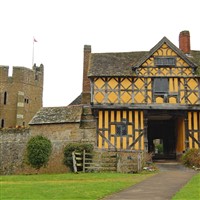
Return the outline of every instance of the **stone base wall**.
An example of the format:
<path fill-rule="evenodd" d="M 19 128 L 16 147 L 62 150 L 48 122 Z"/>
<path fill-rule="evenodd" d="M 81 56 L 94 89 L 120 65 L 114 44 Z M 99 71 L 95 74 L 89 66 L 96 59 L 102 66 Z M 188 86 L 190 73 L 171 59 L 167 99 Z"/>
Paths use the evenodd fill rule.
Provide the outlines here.
<path fill-rule="evenodd" d="M 65 147 L 68 143 L 77 142 L 81 142 L 92 143 L 95 147 L 96 137 L 96 132 L 95 128 L 87 128 L 81 129 L 79 123 L 70 123 L 66 124 L 60 124 L 40 125 L 36 125 L 32 126 L 28 129 L 0 129 L 0 148 L 1 152 L 0 159 L 0 174 L 23 174 L 46 173 L 64 173 L 70 170 L 63 164 L 63 158 L 64 154 L 63 151 Z M 53 150 L 48 163 L 47 167 L 42 167 L 39 171 L 34 169 L 30 166 L 26 164 L 26 149 L 28 140 L 32 137 L 37 135 L 42 135 L 46 137 L 51 141 L 53 146 Z"/>
<path fill-rule="evenodd" d="M 26 145 L 31 136 L 30 131 L 29 129 L 3 129 L 1 130 L 0 131 L 0 174 L 14 174 L 18 171 L 17 170 L 21 168 L 24 161 L 24 156 L 26 149 Z"/>

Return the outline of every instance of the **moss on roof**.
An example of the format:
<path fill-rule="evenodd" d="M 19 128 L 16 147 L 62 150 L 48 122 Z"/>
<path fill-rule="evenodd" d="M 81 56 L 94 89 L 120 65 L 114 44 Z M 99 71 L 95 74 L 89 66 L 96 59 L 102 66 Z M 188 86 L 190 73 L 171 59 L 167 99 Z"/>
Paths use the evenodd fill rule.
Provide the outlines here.
<path fill-rule="evenodd" d="M 197 68 L 197 74 L 200 75 L 200 51 L 194 50 L 193 49 L 190 53 L 190 56 L 189 54 L 188 59 L 195 63 L 198 67 Z"/>
<path fill-rule="evenodd" d="M 96 76 L 131 76 L 133 75 L 132 66 L 136 63 L 137 63 L 139 59 L 147 54 L 149 52 L 143 51 L 139 52 L 134 52 L 114 53 L 92 53 L 90 59 L 90 66 L 88 74 L 89 77 Z"/>
<path fill-rule="evenodd" d="M 39 110 L 33 118 L 29 124 L 31 125 L 42 124 L 52 124 L 65 123 L 80 122 L 81 120 L 82 110 L 82 106 L 77 106 L 73 105 L 75 106 L 57 107 L 44 107 Z"/>

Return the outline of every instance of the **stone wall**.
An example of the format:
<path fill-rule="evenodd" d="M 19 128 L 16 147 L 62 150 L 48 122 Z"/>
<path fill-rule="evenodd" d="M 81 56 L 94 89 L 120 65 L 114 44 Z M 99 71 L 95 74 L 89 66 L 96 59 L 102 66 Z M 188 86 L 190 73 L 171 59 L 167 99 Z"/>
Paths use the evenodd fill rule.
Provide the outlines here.
<path fill-rule="evenodd" d="M 23 174 L 46 173 L 64 173 L 69 170 L 63 163 L 63 156 L 64 156 L 63 152 L 64 148 L 68 143 L 77 142 L 82 142 L 91 143 L 95 145 L 96 137 L 96 130 L 93 128 L 80 128 L 80 123 L 65 123 L 61 124 L 36 125 L 32 126 L 28 129 L 0 129 L 0 147 L 1 151 L 0 160 L 0 174 Z M 42 135 L 48 138 L 52 142 L 53 148 L 52 154 L 51 154 L 48 165 L 46 167 L 42 167 L 38 172 L 26 164 L 26 148 L 28 140 L 32 137 L 37 135 Z"/>
<path fill-rule="evenodd" d="M 30 133 L 29 129 L 4 129 L 0 130 L 0 174 L 13 174 L 21 168 L 24 159 L 24 155 L 26 147 L 26 144 L 30 137 Z"/>

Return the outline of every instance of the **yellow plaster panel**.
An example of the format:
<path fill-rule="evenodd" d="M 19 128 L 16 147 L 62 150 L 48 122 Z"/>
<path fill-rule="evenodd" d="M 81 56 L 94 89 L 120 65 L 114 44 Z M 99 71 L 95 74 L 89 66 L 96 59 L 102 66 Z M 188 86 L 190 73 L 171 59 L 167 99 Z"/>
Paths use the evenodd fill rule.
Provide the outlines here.
<path fill-rule="evenodd" d="M 111 122 L 114 122 L 114 116 L 115 112 L 113 111 L 111 111 Z"/>
<path fill-rule="evenodd" d="M 108 120 L 109 122 L 108 117 L 108 111 L 105 111 L 104 116 L 105 116 L 104 119 L 104 124 L 105 128 L 108 128 Z"/>
<path fill-rule="evenodd" d="M 128 125 L 128 135 L 132 135 L 132 127 L 133 129 L 132 125 Z"/>
<path fill-rule="evenodd" d="M 104 99 L 104 94 L 103 94 L 99 92 L 98 92 L 94 94 L 94 102 L 97 103 L 102 103 Z"/>
<path fill-rule="evenodd" d="M 143 103 L 144 101 L 144 96 L 140 91 L 139 93 L 135 92 L 134 93 L 134 102 L 139 103 Z"/>
<path fill-rule="evenodd" d="M 134 113 L 135 115 L 135 119 L 134 124 L 135 122 L 135 127 L 137 130 L 139 126 L 137 125 L 139 124 L 138 119 L 139 118 L 138 115 L 138 111 L 135 111 Z"/>
<path fill-rule="evenodd" d="M 125 79 L 121 81 L 121 86 L 124 88 L 122 89 L 127 89 L 131 87 L 132 84 L 130 80 L 126 78 L 127 79 Z"/>
<path fill-rule="evenodd" d="M 111 125 L 111 134 L 115 134 L 116 132 L 116 126 L 115 125 Z"/>
<path fill-rule="evenodd" d="M 188 82 L 188 85 L 191 90 L 193 90 L 197 88 L 198 86 L 198 81 L 194 79 L 190 79 Z"/>
<path fill-rule="evenodd" d="M 131 103 L 131 98 L 132 100 L 131 95 L 133 93 L 129 92 L 124 92 L 121 96 L 120 101 L 121 99 L 121 103 Z"/>
<path fill-rule="evenodd" d="M 99 124 L 99 128 L 100 130 L 103 126 L 103 118 L 102 113 L 103 115 L 102 111 L 99 111 L 99 121 L 98 119 Z"/>
<path fill-rule="evenodd" d="M 184 118 L 179 118 L 177 124 L 178 124 L 177 133 L 177 139 L 178 137 L 177 141 L 176 150 L 178 153 L 182 153 L 185 149 L 185 127 Z"/>
<path fill-rule="evenodd" d="M 116 88 L 118 85 L 118 83 L 116 79 L 113 78 L 109 80 L 108 83 L 109 87 L 112 89 Z"/>
<path fill-rule="evenodd" d="M 111 103 L 115 103 L 118 99 L 117 93 L 113 92 L 110 92 L 108 95 L 108 101 Z"/>
<path fill-rule="evenodd" d="M 169 103 L 174 104 L 178 103 L 177 102 L 177 101 L 176 97 L 170 97 L 169 99 Z"/>
<path fill-rule="evenodd" d="M 159 103 L 157 104 L 162 103 L 164 102 L 164 101 L 162 97 L 157 97 L 156 99 L 156 103 Z"/>
<path fill-rule="evenodd" d="M 133 118 L 132 120 L 132 111 L 129 111 L 129 122 L 132 122 Z"/>
<path fill-rule="evenodd" d="M 121 112 L 119 111 L 117 111 L 117 117 L 116 121 L 119 122 L 121 121 Z"/>
<path fill-rule="evenodd" d="M 192 113 L 190 112 L 188 112 L 188 129 L 191 130 L 192 126 L 191 122 L 192 124 L 192 122 L 191 118 L 192 120 Z"/>
<path fill-rule="evenodd" d="M 127 117 L 127 112 L 125 111 L 123 111 L 123 118 L 126 119 Z"/>
<path fill-rule="evenodd" d="M 176 62 L 176 66 L 180 67 L 184 66 L 182 67 L 188 67 L 188 65 L 182 58 L 178 57 L 177 56 Z"/>
<path fill-rule="evenodd" d="M 196 97 L 195 93 L 191 93 L 188 97 L 188 99 L 190 103 L 191 104 L 195 104 L 198 100 L 198 96 L 197 98 L 198 94 Z"/>
<path fill-rule="evenodd" d="M 98 78 L 100 79 L 97 79 L 94 83 L 96 88 L 97 87 L 99 89 L 105 89 L 105 83 L 104 79 Z"/>

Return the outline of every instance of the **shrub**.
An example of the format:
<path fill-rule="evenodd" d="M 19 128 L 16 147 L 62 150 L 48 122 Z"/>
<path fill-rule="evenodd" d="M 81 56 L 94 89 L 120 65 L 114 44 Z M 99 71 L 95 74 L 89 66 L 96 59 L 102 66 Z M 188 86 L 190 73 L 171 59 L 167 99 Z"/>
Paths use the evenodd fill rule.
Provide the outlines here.
<path fill-rule="evenodd" d="M 45 137 L 38 135 L 39 136 L 32 137 L 29 141 L 27 145 L 27 155 L 28 163 L 33 167 L 37 169 L 41 168 L 42 166 L 46 166 L 49 160 L 49 157 L 52 151 L 52 145 L 50 140 Z"/>
<path fill-rule="evenodd" d="M 93 145 L 92 144 L 80 143 L 71 143 L 67 145 L 66 146 L 64 149 L 64 164 L 70 168 L 72 172 L 73 170 L 73 164 L 72 153 L 73 151 L 82 152 L 84 150 L 88 153 L 92 153 L 93 149 Z"/>
<path fill-rule="evenodd" d="M 184 165 L 188 166 L 189 167 L 195 166 L 196 167 L 200 167 L 200 149 L 192 149 L 188 150 L 185 154 L 184 153 L 181 159 Z"/>

